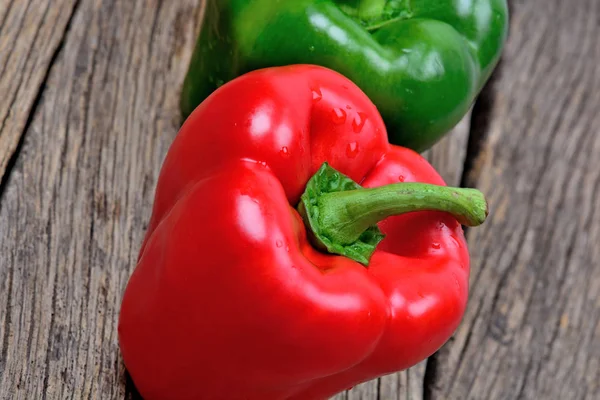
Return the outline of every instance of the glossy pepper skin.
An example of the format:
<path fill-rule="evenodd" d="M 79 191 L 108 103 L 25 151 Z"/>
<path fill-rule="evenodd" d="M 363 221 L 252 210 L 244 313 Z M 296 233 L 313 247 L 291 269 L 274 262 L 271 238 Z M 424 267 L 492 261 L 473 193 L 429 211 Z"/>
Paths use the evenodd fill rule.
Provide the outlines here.
<path fill-rule="evenodd" d="M 506 0 L 285 0 L 208 0 L 203 24 L 182 90 L 181 105 L 182 113 L 186 116 L 218 86 L 246 72 L 260 68 L 302 63 L 321 65 L 340 72 L 358 85 L 376 105 L 386 124 L 391 142 L 420 152 L 430 147 L 461 120 L 468 110 L 498 62 L 508 31 L 508 9 Z"/>
<path fill-rule="evenodd" d="M 310 178 L 326 163 L 368 189 L 399 182 L 422 182 L 443 186 L 444 182 L 429 163 L 414 151 L 388 144 L 384 123 L 372 102 L 355 84 L 334 71 L 316 66 L 298 65 L 253 71 L 219 88 L 188 117 L 170 148 L 159 175 L 152 216 L 137 265 L 127 285 L 120 311 L 119 340 L 125 364 L 144 399 L 321 400 L 363 381 L 412 366 L 435 352 L 455 331 L 463 315 L 468 295 L 469 257 L 461 225 L 451 214 L 435 211 L 420 211 L 387 218 L 378 225 L 386 235 L 366 266 L 346 257 L 317 251 L 308 240 L 304 222 L 296 208 Z"/>

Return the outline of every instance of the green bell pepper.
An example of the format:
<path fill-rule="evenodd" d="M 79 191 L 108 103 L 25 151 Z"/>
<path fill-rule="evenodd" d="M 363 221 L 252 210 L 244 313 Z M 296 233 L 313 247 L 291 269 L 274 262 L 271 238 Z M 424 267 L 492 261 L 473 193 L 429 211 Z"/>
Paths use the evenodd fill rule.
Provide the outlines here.
<path fill-rule="evenodd" d="M 498 62 L 508 32 L 508 9 L 506 0 L 208 0 L 203 24 L 182 89 L 181 108 L 184 118 L 219 86 L 246 72 L 264 67 L 297 64 L 317 64 L 338 71 L 356 83 L 376 104 L 387 126 L 390 142 L 420 151 L 429 148 L 458 123 L 467 112 Z"/>

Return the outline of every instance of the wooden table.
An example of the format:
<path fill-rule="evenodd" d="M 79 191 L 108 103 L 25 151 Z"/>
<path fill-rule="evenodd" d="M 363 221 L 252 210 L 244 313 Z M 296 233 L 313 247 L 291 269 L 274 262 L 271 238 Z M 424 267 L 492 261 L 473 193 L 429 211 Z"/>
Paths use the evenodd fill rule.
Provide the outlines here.
<path fill-rule="evenodd" d="M 0 399 L 105 399 L 137 397 L 126 378 L 117 343 L 116 324 L 121 294 L 132 271 L 149 216 L 159 166 L 179 126 L 178 95 L 201 19 L 201 0 L 0 0 Z M 471 295 L 465 319 L 452 339 L 429 360 L 405 372 L 363 384 L 337 399 L 600 399 L 600 85 L 600 0 L 513 0 L 511 32 L 502 63 L 466 120 L 427 154 L 449 183 L 479 187 L 489 198 L 492 214 L 485 225 L 467 232 L 472 258 Z"/>

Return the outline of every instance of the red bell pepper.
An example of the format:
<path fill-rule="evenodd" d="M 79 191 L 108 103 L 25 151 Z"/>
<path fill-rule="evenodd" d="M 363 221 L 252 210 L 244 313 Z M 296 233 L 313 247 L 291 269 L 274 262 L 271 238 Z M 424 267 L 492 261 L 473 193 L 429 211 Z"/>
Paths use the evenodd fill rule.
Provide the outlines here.
<path fill-rule="evenodd" d="M 119 339 L 124 361 L 137 388 L 146 399 L 212 399 L 234 400 L 323 399 L 361 382 L 410 367 L 434 353 L 455 331 L 464 313 L 468 294 L 469 256 L 461 225 L 479 225 L 488 214 L 484 197 L 477 190 L 449 188 L 426 160 L 411 150 L 389 145 L 382 120 L 374 105 L 358 87 L 336 72 L 320 67 L 300 65 L 254 71 L 225 84 L 204 101 L 185 122 L 170 149 L 160 173 L 150 225 L 136 266 L 124 293 L 119 322 Z"/>

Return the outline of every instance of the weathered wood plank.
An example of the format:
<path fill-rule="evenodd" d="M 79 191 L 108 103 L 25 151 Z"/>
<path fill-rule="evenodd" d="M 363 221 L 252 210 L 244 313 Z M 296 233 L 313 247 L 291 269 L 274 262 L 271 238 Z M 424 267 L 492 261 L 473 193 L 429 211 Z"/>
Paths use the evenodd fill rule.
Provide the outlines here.
<path fill-rule="evenodd" d="M 469 231 L 468 237 L 472 258 L 471 296 L 467 314 L 454 339 L 436 358 L 436 376 L 428 390 L 428 397 L 434 399 L 600 399 L 600 244 L 600 137 L 598 129 L 600 125 L 600 4 L 597 0 L 530 0 L 513 2 L 512 29 L 501 74 L 495 84 L 496 99 L 492 109 L 490 127 L 470 180 L 489 196 L 491 216 L 484 226 Z"/>
<path fill-rule="evenodd" d="M 62 43 L 70 20 L 76 8 L 78 0 L 0 0 L 0 7 L 0 182 L 2 182 L 5 170 L 18 145 L 30 114 L 43 85 L 53 60 Z"/>
<path fill-rule="evenodd" d="M 430 149 L 423 154 L 437 170 L 448 185 L 458 186 L 460 185 L 467 153 L 468 144 L 471 119 L 471 110 L 454 129 Z"/>
<path fill-rule="evenodd" d="M 58 55 L 37 110 L 25 132 L 27 117 L 46 74 L 23 67 L 24 90 L 12 86 L 16 80 L 0 78 L 15 98 L 30 99 L 25 114 L 10 101 L 7 106 L 0 141 L 8 137 L 5 132 L 16 132 L 16 143 L 25 131 L 23 150 L 7 183 L 0 208 L 0 353 L 0 398 L 124 397 L 123 370 L 116 343 L 116 317 L 120 295 L 134 263 L 135 253 L 150 211 L 152 191 L 160 162 L 178 126 L 177 93 L 195 37 L 200 0 L 180 2 L 147 1 L 143 3 L 82 0 L 62 51 L 59 40 L 31 53 Z M 597 213 L 600 172 L 596 162 L 600 144 L 595 132 L 600 106 L 600 87 L 598 29 L 599 6 L 595 0 L 578 0 L 577 7 L 558 1 L 533 0 L 516 5 L 512 36 L 507 50 L 505 71 L 497 83 L 498 94 L 490 130 L 471 180 L 488 194 L 494 212 L 487 224 L 468 233 L 473 260 L 472 298 L 466 319 L 453 339 L 435 359 L 437 373 L 426 397 L 445 398 L 598 398 L 600 348 L 598 255 L 599 223 Z M 422 398 L 424 363 L 416 368 L 361 385 L 339 398 L 358 399 L 391 399 Z M 428 155 L 450 184 L 460 179 L 466 135 L 452 134 Z M 8 18 L 26 2 L 14 2 L 0 9 L 1 44 Z M 0 62 L 16 56 L 0 45 Z M 1 144 L 7 161 L 15 148 Z M 22 35 L 34 46 L 39 39 Z M 51 64 L 52 56 L 36 66 Z M 35 22 L 35 13 L 26 13 Z"/>
<path fill-rule="evenodd" d="M 21 152 L 8 178 L 0 205 L 0 366 L 0 398 L 20 399 L 97 398 L 124 398 L 124 372 L 117 344 L 116 323 L 121 294 L 132 269 L 150 211 L 153 189 L 162 159 L 179 126 L 178 93 L 194 42 L 201 0 L 161 1 L 82 0 L 27 131 Z M 51 50 L 33 48 L 31 61 L 21 61 L 22 92 L 28 94 L 41 79 L 33 78 Z M 57 34 L 46 28 L 38 33 L 39 41 L 51 47 L 53 37 L 60 37 L 71 2 L 41 7 L 57 18 L 46 17 L 46 24 L 57 20 Z M 23 21 L 25 36 L 38 29 L 36 21 Z M 38 12 L 33 2 L 24 19 L 36 18 Z M 2 135 L 19 130 L 19 123 L 11 122 L 15 127 L 2 129 Z M 8 13 L 15 14 L 24 2 L 15 1 Z M 20 51 L 9 59 L 21 60 L 27 52 Z M 10 101 L 12 111 L 21 105 Z M 3 84 L 14 84 L 3 78 Z"/>

